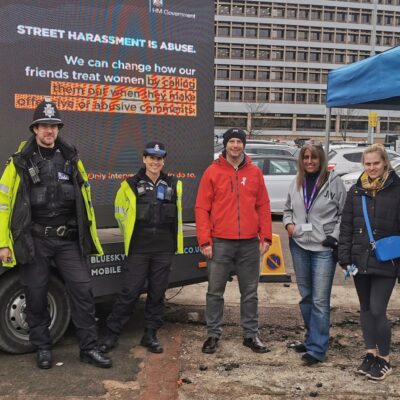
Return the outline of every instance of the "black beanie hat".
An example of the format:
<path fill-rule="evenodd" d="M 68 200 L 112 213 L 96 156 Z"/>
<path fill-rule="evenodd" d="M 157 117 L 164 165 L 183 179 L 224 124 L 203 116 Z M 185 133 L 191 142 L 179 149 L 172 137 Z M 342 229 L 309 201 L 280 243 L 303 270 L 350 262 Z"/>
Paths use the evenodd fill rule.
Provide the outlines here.
<path fill-rule="evenodd" d="M 244 146 L 246 145 L 246 134 L 243 130 L 235 128 L 232 128 L 228 130 L 223 134 L 223 142 L 224 148 L 225 148 L 228 141 L 233 138 L 237 138 L 241 140 L 242 141 Z"/>
<path fill-rule="evenodd" d="M 33 116 L 33 120 L 29 128 L 34 134 L 33 127 L 39 124 L 45 124 L 58 125 L 59 129 L 63 128 L 63 124 L 58 110 L 56 104 L 52 102 L 47 100 L 43 100 L 36 108 Z"/>

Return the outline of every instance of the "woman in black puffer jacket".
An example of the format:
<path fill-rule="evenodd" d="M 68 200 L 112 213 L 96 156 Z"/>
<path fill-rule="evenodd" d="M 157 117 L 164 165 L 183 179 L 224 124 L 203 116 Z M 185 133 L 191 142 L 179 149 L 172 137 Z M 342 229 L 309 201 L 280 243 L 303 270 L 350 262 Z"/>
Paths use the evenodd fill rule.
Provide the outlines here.
<path fill-rule="evenodd" d="M 371 226 L 375 240 L 394 235 L 400 235 L 400 179 L 391 168 L 387 154 L 383 146 L 375 144 L 365 149 L 362 158 L 364 171 L 356 183 L 349 191 L 343 212 L 340 230 L 339 247 L 339 263 L 345 270 L 348 265 L 354 264 L 358 269 L 358 273 L 354 275 L 354 282 L 360 302 L 360 320 L 367 352 L 357 372 L 364 375 L 373 380 L 382 380 L 392 372 L 389 360 L 389 355 L 391 340 L 391 329 L 386 316 L 386 309 L 397 278 L 400 264 L 400 259 L 384 262 L 378 261 L 370 244 L 362 207 L 362 196 L 365 195 L 367 208 Z"/>

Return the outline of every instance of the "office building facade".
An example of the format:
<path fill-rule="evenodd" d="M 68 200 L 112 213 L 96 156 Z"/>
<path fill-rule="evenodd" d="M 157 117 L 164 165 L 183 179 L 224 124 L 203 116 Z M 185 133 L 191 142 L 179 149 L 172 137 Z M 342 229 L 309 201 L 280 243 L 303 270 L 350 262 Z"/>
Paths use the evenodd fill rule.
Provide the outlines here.
<path fill-rule="evenodd" d="M 325 129 L 325 97 L 327 74 L 332 69 L 361 60 L 400 44 L 400 0 L 319 1 L 215 0 L 215 122 L 216 132 L 232 126 L 239 126 L 254 134 L 278 137 L 321 137 Z M 338 137 L 356 138 L 365 136 L 368 127 L 368 110 L 334 109 L 331 130 Z M 378 134 L 400 132 L 400 113 L 392 111 L 380 111 L 379 115 Z"/>

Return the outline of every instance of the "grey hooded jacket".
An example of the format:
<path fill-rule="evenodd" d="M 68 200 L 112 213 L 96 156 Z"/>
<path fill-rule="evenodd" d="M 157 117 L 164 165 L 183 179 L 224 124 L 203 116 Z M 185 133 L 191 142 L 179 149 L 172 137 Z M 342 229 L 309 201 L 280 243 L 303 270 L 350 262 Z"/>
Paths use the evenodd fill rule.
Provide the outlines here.
<path fill-rule="evenodd" d="M 294 224 L 295 226 L 292 237 L 298 245 L 306 250 L 315 251 L 325 251 L 329 249 L 321 245 L 328 235 L 333 237 L 338 240 L 342 212 L 346 198 L 346 192 L 345 187 L 340 177 L 336 173 L 330 172 L 327 182 L 321 188 L 312 204 L 307 218 L 306 210 L 304 202 L 303 189 L 298 190 L 296 186 L 296 178 L 290 185 L 287 199 L 284 210 L 283 221 L 285 227 L 289 224 Z M 312 230 L 303 232 L 301 224 L 312 223 Z"/>

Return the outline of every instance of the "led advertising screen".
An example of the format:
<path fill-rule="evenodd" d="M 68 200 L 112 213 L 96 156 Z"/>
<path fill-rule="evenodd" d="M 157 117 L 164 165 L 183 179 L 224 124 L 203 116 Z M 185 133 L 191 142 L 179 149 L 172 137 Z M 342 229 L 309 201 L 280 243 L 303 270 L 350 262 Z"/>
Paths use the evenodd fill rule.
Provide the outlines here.
<path fill-rule="evenodd" d="M 0 162 L 2 167 L 10 155 L 17 151 L 20 141 L 28 139 L 31 134 L 29 130 L 35 106 L 47 96 L 58 105 L 64 126 L 59 134 L 75 145 L 89 175 L 93 199 L 99 226 L 114 226 L 113 201 L 122 180 L 134 174 L 142 165 L 142 152 L 146 143 L 154 140 L 164 142 L 167 150 L 165 172 L 176 175 L 184 182 L 184 220 L 191 220 L 198 183 L 204 170 L 213 159 L 213 134 L 214 84 L 213 80 L 214 2 L 210 0 L 195 1 L 179 0 L 112 0 L 106 1 L 72 0 L 2 1 L 0 5 Z"/>

